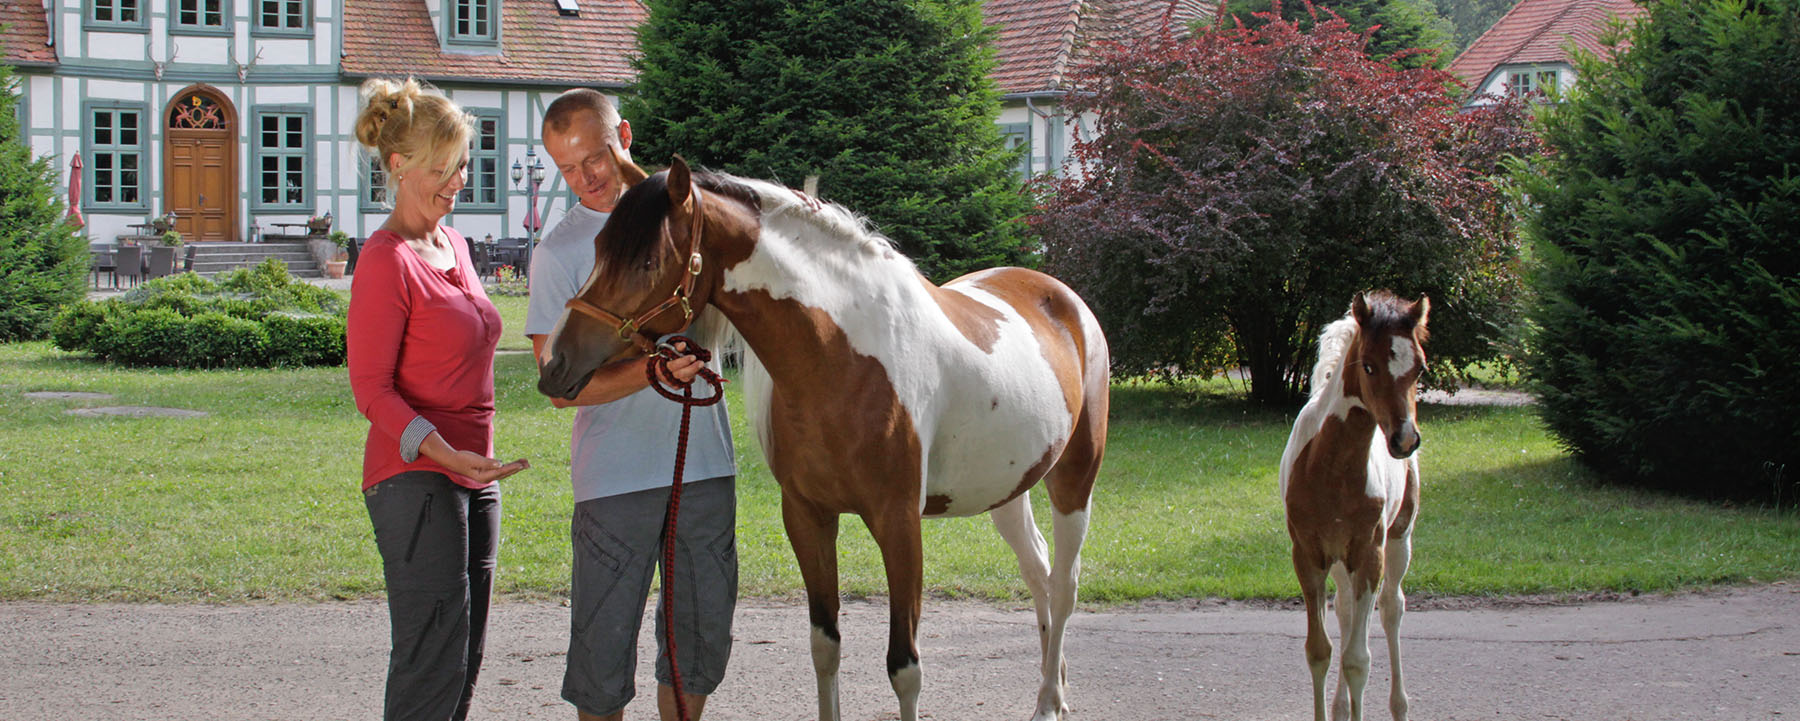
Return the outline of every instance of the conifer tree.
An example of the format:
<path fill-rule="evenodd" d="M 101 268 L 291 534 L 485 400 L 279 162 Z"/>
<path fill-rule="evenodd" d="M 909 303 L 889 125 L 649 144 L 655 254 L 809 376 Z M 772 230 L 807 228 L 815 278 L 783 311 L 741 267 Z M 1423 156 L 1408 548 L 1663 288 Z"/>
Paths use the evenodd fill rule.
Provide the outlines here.
<path fill-rule="evenodd" d="M 1800 283 L 1800 96 L 1792 84 L 1800 69 L 1800 0 L 1652 0 L 1629 36 L 1629 48 L 1612 64 L 1590 56 L 1578 62 L 1579 87 L 1572 97 L 1543 111 L 1543 137 L 1553 151 L 1523 176 L 1523 191 L 1539 206 L 1530 225 L 1542 262 L 1530 374 L 1538 386 L 1541 412 L 1552 432 L 1590 466 L 1616 481 L 1710 496 L 1757 497 L 1793 504 L 1800 481 Z"/>
<path fill-rule="evenodd" d="M 917 263 L 927 276 L 939 282 L 976 268 L 1031 262 L 1018 221 L 1030 204 L 1012 170 L 1017 156 L 1006 149 L 995 125 L 999 97 L 987 75 L 993 64 L 992 31 L 984 25 L 979 0 L 729 0 L 716 2 L 650 0 L 648 21 L 640 29 L 637 89 L 622 109 L 634 132 L 634 157 L 646 164 L 663 164 L 675 153 L 708 168 L 799 187 L 808 175 L 820 175 L 819 194 L 865 216 Z"/>
<path fill-rule="evenodd" d="M 1316 13 L 1320 21 L 1334 14 L 1343 19 L 1352 30 L 1361 31 L 1377 27 L 1369 42 L 1368 52 L 1372 58 L 1381 59 L 1410 50 L 1429 50 L 1436 54 L 1405 55 L 1399 64 L 1405 67 L 1447 67 L 1454 55 L 1454 26 L 1440 14 L 1431 0 L 1318 0 L 1309 3 L 1304 0 L 1226 0 L 1226 11 L 1232 17 L 1250 27 L 1260 26 L 1265 20 L 1256 15 L 1278 10 L 1279 16 L 1304 28 L 1311 27 Z"/>
<path fill-rule="evenodd" d="M 38 339 L 47 335 L 51 319 L 62 306 L 80 299 L 85 289 L 88 260 L 82 237 L 63 221 L 64 206 L 56 191 L 56 176 L 48 158 L 33 158 L 18 121 L 17 83 L 11 66 L 0 63 L 0 342 Z"/>

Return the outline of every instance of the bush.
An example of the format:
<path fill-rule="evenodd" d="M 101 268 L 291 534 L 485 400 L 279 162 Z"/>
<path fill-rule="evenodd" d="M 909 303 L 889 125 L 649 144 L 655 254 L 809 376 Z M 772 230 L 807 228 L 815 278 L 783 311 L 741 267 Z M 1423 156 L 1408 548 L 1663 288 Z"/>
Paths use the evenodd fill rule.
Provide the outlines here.
<path fill-rule="evenodd" d="M 1252 400 L 1281 405 L 1299 400 L 1313 363 L 1318 332 L 1345 313 L 1347 300 L 1360 290 L 1386 287 L 1408 297 L 1431 296 L 1433 310 L 1429 384 L 1454 385 L 1471 365 L 1501 356 L 1494 342 L 1517 317 L 1522 281 L 1516 271 L 1521 248 L 1507 194 L 1493 180 L 1504 157 L 1537 150 L 1517 103 L 1460 113 L 1449 73 L 1430 69 L 1396 69 L 1369 57 L 1363 36 L 1335 17 L 1303 29 L 1270 16 L 1255 29 L 1214 27 L 1183 38 L 1161 32 L 1126 45 L 1102 45 L 1072 72 L 1068 111 L 1094 117 L 1095 132 L 1072 148 L 1080 171 L 1045 185 L 1053 193 L 1030 221 L 1044 242 L 1046 270 L 1068 282 L 1091 304 L 1108 332 L 1116 372 L 1209 375 L 1223 368 L 1249 368 Z"/>
<path fill-rule="evenodd" d="M 346 323 L 343 317 L 276 313 L 265 317 L 265 327 L 268 332 L 271 364 L 284 366 L 331 365 L 343 363 L 346 356 Z"/>
<path fill-rule="evenodd" d="M 90 258 L 82 237 L 64 221 L 64 206 L 56 190 L 57 177 L 47 158 L 34 159 L 20 132 L 16 109 L 15 81 L 10 67 L 0 62 L 0 342 L 43 338 L 49 331 L 53 317 L 63 305 L 80 300 L 85 290 Z"/>
<path fill-rule="evenodd" d="M 206 312 L 188 318 L 186 322 L 187 343 L 182 354 L 177 360 L 179 365 L 187 367 L 246 367 L 267 365 L 270 336 L 264 325 L 251 320 L 229 316 L 218 312 Z"/>
<path fill-rule="evenodd" d="M 131 365 L 164 365 L 194 368 L 335 365 L 345 362 L 345 306 L 336 294 L 290 278 L 281 262 L 272 260 L 256 267 L 223 274 L 217 283 L 189 273 L 149 281 L 127 294 L 101 302 L 83 301 L 66 308 L 52 324 L 52 340 L 63 350 L 84 351 L 114 362 Z"/>
<path fill-rule="evenodd" d="M 1630 35 L 1630 47 L 1613 65 L 1588 57 L 1580 63 L 1581 92 L 1543 114 L 1543 137 L 1555 152 L 1521 176 L 1525 192 L 1540 206 L 1530 225 L 1542 257 L 1541 302 L 1531 315 L 1536 330 L 1528 371 L 1541 399 L 1540 412 L 1554 435 L 1590 467 L 1619 482 L 1712 497 L 1763 498 L 1792 504 L 1800 471 L 1800 363 L 1800 211 L 1800 95 L 1790 86 L 1800 67 L 1800 1 L 1737 3 L 1656 0 Z"/>

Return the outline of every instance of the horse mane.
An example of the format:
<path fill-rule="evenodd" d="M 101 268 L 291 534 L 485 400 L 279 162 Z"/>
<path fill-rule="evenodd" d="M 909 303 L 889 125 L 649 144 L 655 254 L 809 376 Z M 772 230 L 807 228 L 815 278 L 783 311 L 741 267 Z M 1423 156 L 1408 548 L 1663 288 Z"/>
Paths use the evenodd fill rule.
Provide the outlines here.
<path fill-rule="evenodd" d="M 663 220 L 671 211 L 667 190 L 667 171 L 657 173 L 634 185 L 622 195 L 609 218 L 607 240 L 596 248 L 596 264 L 600 269 L 599 283 L 610 286 L 618 283 L 636 281 L 639 276 L 627 269 L 637 269 L 656 256 L 662 238 L 661 227 Z M 705 191 L 734 198 L 744 202 L 753 209 L 760 210 L 757 194 L 730 176 L 696 171 L 693 175 L 696 185 Z"/>
<path fill-rule="evenodd" d="M 1327 398 L 1341 387 L 1341 369 L 1348 350 L 1359 328 L 1352 314 L 1347 314 L 1327 325 L 1319 340 L 1318 359 L 1312 372 L 1310 398 Z"/>
<path fill-rule="evenodd" d="M 884 254 L 896 250 L 894 242 L 874 229 L 866 218 L 834 202 L 810 199 L 790 188 L 772 182 L 727 176 L 723 177 L 755 194 L 760 202 L 765 222 L 772 220 L 795 220 L 810 228 L 830 236 L 849 240 L 856 247 L 871 254 Z"/>

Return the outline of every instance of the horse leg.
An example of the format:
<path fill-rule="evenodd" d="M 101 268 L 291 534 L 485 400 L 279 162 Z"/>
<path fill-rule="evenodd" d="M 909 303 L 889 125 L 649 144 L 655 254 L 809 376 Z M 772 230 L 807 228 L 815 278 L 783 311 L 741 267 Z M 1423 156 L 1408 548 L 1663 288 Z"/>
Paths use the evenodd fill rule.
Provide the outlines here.
<path fill-rule="evenodd" d="M 998 532 L 1015 553 L 1022 577 L 1031 595 L 1037 617 L 1041 654 L 1048 654 L 1049 606 L 1049 550 L 1046 542 L 1036 525 L 1029 493 L 1025 493 L 990 511 L 990 517 Z M 1046 674 L 1044 683 L 1049 684 L 1050 677 Z"/>
<path fill-rule="evenodd" d="M 1351 590 L 1350 578 L 1347 569 L 1341 564 L 1334 564 L 1329 574 L 1335 588 L 1335 600 L 1333 605 L 1337 618 L 1339 643 L 1347 652 L 1351 645 L 1349 640 L 1354 621 L 1352 615 L 1355 603 Z M 1341 721 L 1350 717 L 1348 679 L 1344 673 L 1340 673 L 1333 698 L 1330 717 L 1335 721 Z"/>
<path fill-rule="evenodd" d="M 1380 602 L 1381 618 L 1388 645 L 1391 675 L 1390 710 L 1394 721 L 1406 721 L 1409 703 L 1403 685 L 1400 642 L 1399 638 L 1400 624 L 1405 611 L 1405 596 L 1401 586 L 1403 578 L 1409 566 L 1411 550 L 1410 531 L 1396 538 L 1389 539 L 1385 552 L 1386 569 Z"/>
<path fill-rule="evenodd" d="M 1345 648 L 1341 660 L 1341 673 L 1347 684 L 1349 700 L 1349 720 L 1360 721 L 1363 717 L 1363 700 L 1370 667 L 1370 656 L 1367 636 L 1375 599 L 1375 592 L 1381 581 L 1382 568 L 1380 547 L 1361 555 L 1368 557 L 1350 572 L 1349 584 L 1352 606 L 1350 614 L 1351 625 L 1341 631 Z"/>
<path fill-rule="evenodd" d="M 887 664 L 890 683 L 899 701 L 901 721 L 917 721 L 917 705 L 921 687 L 921 672 L 916 644 L 916 636 L 922 601 L 922 568 L 923 562 L 920 509 L 915 505 L 890 504 L 887 508 L 862 516 L 881 552 L 889 586 L 890 606 L 890 635 Z"/>
<path fill-rule="evenodd" d="M 1055 721 L 1070 711 L 1067 700 L 1066 663 L 1063 651 L 1067 623 L 1076 605 L 1081 565 L 1081 552 L 1088 529 L 1093 485 L 1103 456 L 1109 400 L 1105 392 L 1090 393 L 1061 455 L 1045 476 L 1044 483 L 1053 508 L 1052 527 L 1055 544 L 1053 563 L 1049 578 L 1050 613 L 1043 654 L 1043 680 L 1034 721 Z"/>
<path fill-rule="evenodd" d="M 1296 541 L 1293 553 L 1293 562 L 1307 616 L 1307 635 L 1304 647 L 1312 682 L 1314 717 L 1315 721 L 1322 721 L 1326 718 L 1325 693 L 1325 680 L 1329 668 L 1332 646 L 1325 629 L 1326 573 L 1310 556 L 1302 551 L 1300 544 Z"/>
<path fill-rule="evenodd" d="M 782 500 L 784 527 L 794 551 L 806 590 L 811 624 L 811 654 L 817 682 L 819 721 L 839 721 L 838 672 L 841 642 L 838 624 L 839 602 L 836 540 L 838 531 L 838 514 L 825 511 L 784 491 Z"/>

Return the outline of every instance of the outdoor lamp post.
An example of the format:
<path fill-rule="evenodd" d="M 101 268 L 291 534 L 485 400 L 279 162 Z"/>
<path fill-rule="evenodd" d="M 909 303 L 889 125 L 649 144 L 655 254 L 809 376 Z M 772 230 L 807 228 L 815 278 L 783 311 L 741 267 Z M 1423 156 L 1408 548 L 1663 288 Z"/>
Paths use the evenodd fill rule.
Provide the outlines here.
<path fill-rule="evenodd" d="M 525 227 L 534 247 L 542 224 L 537 212 L 539 187 L 545 178 L 545 167 L 535 153 L 535 146 L 529 148 L 524 163 L 516 159 L 511 168 L 510 174 L 515 190 L 528 190 L 529 207 L 524 222 Z M 521 188 L 521 180 L 526 180 L 525 187 Z"/>

